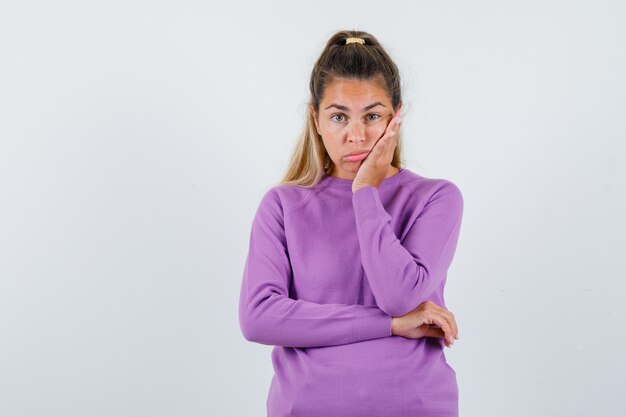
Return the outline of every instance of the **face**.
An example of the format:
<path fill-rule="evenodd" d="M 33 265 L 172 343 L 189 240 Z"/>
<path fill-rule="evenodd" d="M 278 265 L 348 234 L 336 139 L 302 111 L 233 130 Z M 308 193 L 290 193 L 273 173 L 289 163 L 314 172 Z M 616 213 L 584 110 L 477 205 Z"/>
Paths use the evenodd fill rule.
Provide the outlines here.
<path fill-rule="evenodd" d="M 363 81 L 338 78 L 327 85 L 318 113 L 311 106 L 310 110 L 314 117 L 317 130 L 333 163 L 332 175 L 340 178 L 353 179 L 363 160 L 355 161 L 349 161 L 346 156 L 352 153 L 371 150 L 376 142 L 384 133 L 395 112 L 390 99 L 385 89 L 379 81 Z"/>

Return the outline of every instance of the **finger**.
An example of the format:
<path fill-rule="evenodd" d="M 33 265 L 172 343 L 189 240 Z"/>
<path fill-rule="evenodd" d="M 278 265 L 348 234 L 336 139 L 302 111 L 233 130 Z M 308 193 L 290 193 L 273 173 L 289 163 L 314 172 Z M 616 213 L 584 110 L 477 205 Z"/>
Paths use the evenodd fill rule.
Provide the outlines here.
<path fill-rule="evenodd" d="M 390 123 L 390 125 L 393 125 L 394 130 L 398 130 L 401 125 L 403 118 L 403 116 L 401 112 L 401 109 L 400 109 L 395 113 L 394 117 Z"/>
<path fill-rule="evenodd" d="M 385 136 L 390 137 L 397 136 L 396 133 L 398 132 L 402 122 L 402 117 L 400 113 L 400 111 L 398 111 L 387 126 L 387 131 Z"/>
<path fill-rule="evenodd" d="M 388 128 L 385 133 L 385 134 L 378 140 L 384 142 L 380 145 L 385 149 L 394 148 L 397 143 L 397 133 L 400 126 L 392 121 L 388 126 Z"/>
<path fill-rule="evenodd" d="M 458 339 L 458 328 L 454 314 L 450 311 L 442 308 L 440 312 L 443 316 L 449 325 L 451 329 L 452 336 L 456 339 Z"/>
<path fill-rule="evenodd" d="M 384 136 L 388 142 L 395 142 L 397 145 L 397 139 L 399 130 L 401 126 L 402 121 L 402 117 L 399 110 L 389 124 L 387 128 L 387 132 Z"/>
<path fill-rule="evenodd" d="M 447 310 L 444 309 L 443 315 L 444 314 L 447 318 L 448 322 L 450 325 L 455 339 L 458 339 L 458 325 L 456 321 L 456 319 L 454 315 L 451 311 Z"/>
<path fill-rule="evenodd" d="M 426 336 L 431 337 L 435 337 L 443 339 L 446 346 L 446 347 L 450 347 L 454 344 L 447 338 L 446 337 L 445 333 L 441 328 L 429 327 L 425 335 Z"/>
<path fill-rule="evenodd" d="M 449 320 L 452 324 L 455 339 L 458 339 L 458 325 L 455 317 L 453 313 L 451 312 L 449 312 L 450 316 L 450 320 Z"/>
<path fill-rule="evenodd" d="M 434 313 L 432 318 L 435 323 L 438 324 L 445 334 L 445 338 L 451 343 L 454 343 L 454 334 L 452 328 L 445 315 L 438 313 Z"/>
<path fill-rule="evenodd" d="M 445 317 L 451 328 L 452 332 L 453 335 L 455 339 L 458 339 L 458 326 L 456 320 L 456 319 L 453 313 L 445 308 L 440 306 L 436 304 L 434 304 L 435 310 Z"/>
<path fill-rule="evenodd" d="M 396 112 L 396 118 L 395 123 L 398 129 L 401 125 L 402 124 L 403 116 L 401 112 L 401 110 L 398 110 L 397 114 Z"/>
<path fill-rule="evenodd" d="M 393 159 L 393 155 L 398 142 L 397 139 L 397 133 L 392 131 L 392 135 L 387 140 L 385 144 L 385 154 L 384 159 L 390 163 Z"/>
<path fill-rule="evenodd" d="M 402 121 L 401 110 L 400 109 L 394 113 L 394 115 L 388 124 L 380 139 L 387 138 L 394 136 L 397 131 L 398 131 Z"/>
<path fill-rule="evenodd" d="M 392 156 L 393 150 L 397 144 L 397 132 L 399 129 L 401 121 L 400 110 L 398 110 L 390 122 L 387 126 L 383 134 L 374 144 L 370 150 L 370 154 L 375 150 L 382 153 L 385 153 L 385 156 L 388 157 Z M 381 150 L 378 151 L 377 146 Z"/>

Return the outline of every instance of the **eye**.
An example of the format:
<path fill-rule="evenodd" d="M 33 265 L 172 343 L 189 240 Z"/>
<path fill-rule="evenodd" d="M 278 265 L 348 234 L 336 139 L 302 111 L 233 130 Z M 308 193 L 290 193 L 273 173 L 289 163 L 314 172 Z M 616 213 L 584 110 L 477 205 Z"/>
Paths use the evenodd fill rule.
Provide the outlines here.
<path fill-rule="evenodd" d="M 336 122 L 341 122 L 345 121 L 345 115 L 343 114 L 335 114 L 331 116 L 331 120 L 338 121 Z M 382 117 L 378 114 L 372 113 L 365 116 L 367 121 L 377 120 Z M 338 117 L 343 118 L 340 120 L 336 119 L 336 117 Z"/>

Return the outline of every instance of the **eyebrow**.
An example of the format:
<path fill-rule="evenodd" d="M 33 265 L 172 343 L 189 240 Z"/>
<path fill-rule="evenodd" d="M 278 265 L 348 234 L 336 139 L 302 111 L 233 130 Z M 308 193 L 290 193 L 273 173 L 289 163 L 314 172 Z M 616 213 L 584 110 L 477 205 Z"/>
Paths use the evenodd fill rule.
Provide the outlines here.
<path fill-rule="evenodd" d="M 331 107 L 335 107 L 340 110 L 347 111 L 349 111 L 349 108 L 345 106 L 333 103 L 324 109 L 328 109 Z M 366 111 L 370 109 L 379 105 L 386 107 L 385 105 L 380 102 L 376 102 L 364 107 L 362 111 Z"/>

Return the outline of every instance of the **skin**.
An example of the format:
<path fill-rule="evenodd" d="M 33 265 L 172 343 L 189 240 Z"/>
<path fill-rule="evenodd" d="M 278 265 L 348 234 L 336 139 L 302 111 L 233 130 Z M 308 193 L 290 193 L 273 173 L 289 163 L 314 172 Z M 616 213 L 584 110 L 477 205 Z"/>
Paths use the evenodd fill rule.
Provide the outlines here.
<path fill-rule="evenodd" d="M 453 313 L 431 301 L 425 301 L 412 311 L 403 316 L 392 318 L 392 335 L 402 336 L 408 338 L 415 339 L 423 337 L 431 337 L 444 338 L 446 347 L 451 347 L 456 339 L 458 339 L 458 327 Z"/>
<path fill-rule="evenodd" d="M 398 173 L 399 169 L 391 165 L 394 150 L 397 143 L 395 132 L 399 129 L 401 121 L 400 113 L 401 105 L 394 109 L 387 91 L 379 80 L 355 80 L 339 78 L 327 85 L 320 107 L 319 115 L 311 106 L 310 110 L 314 116 L 317 130 L 334 165 L 330 175 L 340 178 L 353 180 L 352 192 L 366 186 L 373 186 L 377 188 L 383 180 Z M 350 161 L 344 158 L 346 154 L 362 150 L 370 151 L 367 157 L 360 161 Z M 363 108 L 375 103 L 381 103 L 366 110 Z M 338 109 L 334 104 L 347 107 L 347 109 Z"/>
<path fill-rule="evenodd" d="M 381 79 L 365 80 L 337 78 L 327 85 L 318 112 L 312 106 L 308 107 L 315 120 L 316 128 L 333 163 L 333 169 L 330 175 L 353 181 L 352 188 L 353 193 L 363 187 L 372 186 L 378 188 L 383 180 L 398 173 L 399 169 L 391 165 L 394 151 L 397 144 L 397 132 L 401 125 L 401 103 L 395 110 Z M 426 301 L 404 316 L 392 318 L 392 334 L 409 338 L 434 337 L 445 338 L 445 345 L 450 348 L 458 336 L 458 327 L 452 312 L 430 301 Z M 369 151 L 367 157 L 360 161 L 350 161 L 344 158 L 349 153 L 363 150 Z M 333 105 L 346 107 L 340 109 Z M 376 103 L 380 103 L 375 106 L 368 107 Z"/>

